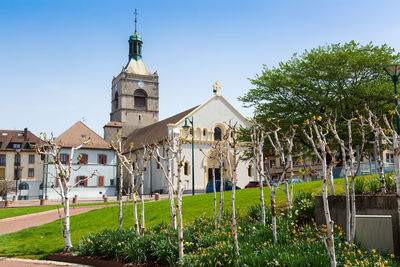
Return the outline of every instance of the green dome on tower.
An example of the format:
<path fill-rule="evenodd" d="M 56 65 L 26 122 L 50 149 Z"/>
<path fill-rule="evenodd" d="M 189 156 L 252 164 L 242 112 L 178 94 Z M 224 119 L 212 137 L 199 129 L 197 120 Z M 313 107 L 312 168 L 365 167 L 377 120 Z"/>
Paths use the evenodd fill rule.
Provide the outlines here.
<path fill-rule="evenodd" d="M 132 35 L 131 35 L 129 39 L 132 40 L 138 40 L 142 41 L 142 38 L 139 34 L 135 33 Z"/>

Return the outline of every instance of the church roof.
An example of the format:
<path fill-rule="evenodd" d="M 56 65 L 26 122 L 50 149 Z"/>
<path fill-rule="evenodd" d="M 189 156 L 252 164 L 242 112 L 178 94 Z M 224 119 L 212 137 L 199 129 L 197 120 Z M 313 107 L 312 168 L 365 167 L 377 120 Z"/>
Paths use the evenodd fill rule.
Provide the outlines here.
<path fill-rule="evenodd" d="M 134 58 L 131 58 L 127 65 L 124 69 L 127 73 L 137 74 L 144 75 L 151 75 L 151 74 L 146 67 L 143 61 L 140 59 L 136 61 Z"/>
<path fill-rule="evenodd" d="M 79 121 L 72 126 L 55 139 L 56 142 L 61 141 L 62 147 L 71 147 L 75 146 L 80 145 L 82 141 L 87 140 L 87 138 L 92 139 L 90 143 L 84 145 L 82 148 L 95 149 L 110 149 L 106 141 L 96 133 L 85 125 L 85 124 Z"/>
<path fill-rule="evenodd" d="M 163 120 L 142 128 L 136 130 L 129 135 L 125 141 L 124 146 L 124 150 L 127 151 L 130 149 L 130 143 L 134 142 L 134 149 L 140 148 L 144 145 L 157 142 L 161 142 L 164 138 L 168 137 L 168 124 L 172 124 L 177 122 L 184 118 L 191 112 L 197 108 L 198 106 L 192 108 L 185 111 Z"/>

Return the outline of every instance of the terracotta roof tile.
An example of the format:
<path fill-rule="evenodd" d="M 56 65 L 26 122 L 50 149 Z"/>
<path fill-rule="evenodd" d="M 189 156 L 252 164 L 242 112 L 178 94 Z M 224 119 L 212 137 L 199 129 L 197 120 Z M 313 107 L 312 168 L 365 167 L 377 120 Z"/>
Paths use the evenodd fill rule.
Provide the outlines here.
<path fill-rule="evenodd" d="M 122 122 L 115 121 L 111 121 L 109 122 L 102 128 L 106 127 L 110 127 L 121 128 L 122 126 Z"/>
<path fill-rule="evenodd" d="M 108 144 L 105 140 L 92 130 L 85 125 L 85 124 L 79 121 L 72 126 L 55 139 L 57 142 L 60 141 L 64 147 L 71 147 L 79 145 L 83 141 L 90 137 L 91 139 L 91 143 L 84 145 L 83 148 L 94 149 L 110 149 Z"/>
<path fill-rule="evenodd" d="M 185 111 L 163 120 L 150 125 L 143 128 L 138 129 L 131 133 L 127 138 L 124 143 L 124 150 L 127 151 L 130 149 L 130 143 L 133 142 L 136 150 L 144 146 L 143 145 L 161 141 L 168 136 L 168 124 L 175 123 L 179 121 L 196 108 L 199 106 L 197 106 Z"/>

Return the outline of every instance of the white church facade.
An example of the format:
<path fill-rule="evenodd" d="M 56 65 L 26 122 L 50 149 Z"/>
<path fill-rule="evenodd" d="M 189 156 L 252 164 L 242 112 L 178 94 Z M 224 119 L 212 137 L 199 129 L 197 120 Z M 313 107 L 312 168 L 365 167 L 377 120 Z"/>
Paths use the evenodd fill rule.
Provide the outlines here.
<path fill-rule="evenodd" d="M 137 33 L 135 20 L 135 33 L 129 37 L 129 55 L 127 64 L 117 76 L 113 78 L 111 88 L 111 105 L 110 120 L 104 127 L 104 138 L 108 143 L 119 133 L 126 144 L 134 143 L 137 148 L 175 136 L 184 136 L 187 132 L 182 128 L 187 118 L 193 120 L 194 130 L 194 162 L 192 163 L 192 144 L 185 144 L 183 148 L 185 159 L 184 178 L 189 181 L 186 188 L 189 192 L 192 188 L 192 164 L 194 168 L 194 188 L 196 192 L 204 192 L 215 168 L 216 179 L 220 178 L 231 179 L 228 175 L 229 161 L 225 160 L 223 170 L 220 170 L 219 165 L 208 158 L 209 154 L 212 153 L 212 146 L 226 131 L 227 127 L 225 123 L 231 122 L 239 127 L 248 127 L 248 121 L 219 93 L 219 88 L 215 88 L 213 96 L 202 104 L 158 122 L 159 112 L 159 78 L 157 72 L 149 72 L 142 59 L 142 48 L 143 42 L 142 37 Z M 145 193 L 166 192 L 168 187 L 160 169 L 153 159 L 148 164 L 145 174 Z M 254 180 L 252 168 L 252 164 L 248 162 L 241 162 L 237 169 L 238 186 L 243 188 L 249 181 Z M 127 173 L 125 179 L 129 181 Z"/>

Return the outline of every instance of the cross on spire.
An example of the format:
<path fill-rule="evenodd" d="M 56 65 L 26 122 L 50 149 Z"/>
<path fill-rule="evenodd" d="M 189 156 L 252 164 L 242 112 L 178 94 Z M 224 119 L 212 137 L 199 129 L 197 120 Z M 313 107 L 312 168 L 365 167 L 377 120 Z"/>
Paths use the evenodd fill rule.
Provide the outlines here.
<path fill-rule="evenodd" d="M 136 7 L 134 12 L 135 18 L 135 22 L 134 20 L 135 24 L 135 33 L 137 33 L 137 13 L 138 15 Z"/>
<path fill-rule="evenodd" d="M 219 92 L 222 87 L 220 83 L 219 83 L 217 80 L 213 86 L 213 91 L 215 94 L 216 95 L 220 95 L 220 94 Z"/>

